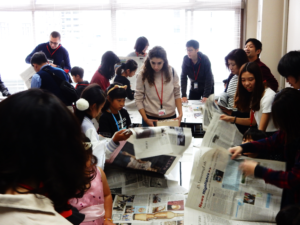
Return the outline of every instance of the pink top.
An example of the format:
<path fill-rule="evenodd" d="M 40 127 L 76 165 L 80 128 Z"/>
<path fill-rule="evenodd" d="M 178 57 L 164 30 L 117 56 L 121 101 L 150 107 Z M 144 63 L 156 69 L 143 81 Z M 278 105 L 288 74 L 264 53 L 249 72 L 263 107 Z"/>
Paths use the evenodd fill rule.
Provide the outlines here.
<path fill-rule="evenodd" d="M 72 206 L 76 207 L 79 211 L 81 213 L 85 214 L 85 219 L 81 225 L 103 225 L 104 221 L 105 210 L 104 209 L 104 201 L 103 184 L 101 178 L 101 173 L 97 167 L 96 172 L 97 170 L 97 175 L 91 183 L 91 187 L 89 189 L 84 195 L 83 197 L 77 200 L 76 198 L 69 201 Z"/>

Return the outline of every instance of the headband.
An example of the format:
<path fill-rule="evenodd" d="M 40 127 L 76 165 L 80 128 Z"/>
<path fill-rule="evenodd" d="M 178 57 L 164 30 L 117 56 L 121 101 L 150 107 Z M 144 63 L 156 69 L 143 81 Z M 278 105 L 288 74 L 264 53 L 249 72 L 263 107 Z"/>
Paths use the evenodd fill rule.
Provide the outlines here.
<path fill-rule="evenodd" d="M 83 142 L 83 143 L 85 150 L 87 150 L 91 148 L 92 146 L 93 145 L 89 142 Z"/>
<path fill-rule="evenodd" d="M 112 91 L 117 88 L 124 88 L 126 90 L 127 89 L 127 85 L 122 86 L 116 85 L 110 89 L 107 93 L 107 95 Z"/>

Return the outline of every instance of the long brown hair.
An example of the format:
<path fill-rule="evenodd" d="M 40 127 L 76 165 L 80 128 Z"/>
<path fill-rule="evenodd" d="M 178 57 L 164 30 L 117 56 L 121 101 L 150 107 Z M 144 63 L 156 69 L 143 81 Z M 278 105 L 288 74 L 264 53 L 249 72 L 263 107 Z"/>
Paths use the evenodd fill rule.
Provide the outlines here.
<path fill-rule="evenodd" d="M 171 76 L 169 70 L 169 66 L 167 58 L 166 52 L 162 47 L 158 46 L 157 46 L 150 50 L 147 58 L 144 63 L 144 66 L 142 74 L 142 77 L 143 83 L 146 79 L 151 87 L 151 85 L 154 85 L 154 71 L 152 68 L 150 61 L 153 58 L 159 58 L 163 60 L 164 62 L 163 66 L 161 71 L 163 72 L 166 80 L 165 81 L 166 83 L 170 82 L 171 78 Z"/>
<path fill-rule="evenodd" d="M 262 74 L 259 66 L 254 62 L 248 62 L 243 65 L 239 75 L 237 89 L 235 97 L 235 107 L 239 109 L 242 112 L 248 112 L 250 108 L 255 111 L 258 111 L 260 108 L 260 102 L 262 97 L 265 90 L 264 84 L 263 83 Z M 249 73 L 253 74 L 255 81 L 255 86 L 252 92 L 248 92 L 242 83 L 242 74 L 246 72 L 250 72 Z"/>

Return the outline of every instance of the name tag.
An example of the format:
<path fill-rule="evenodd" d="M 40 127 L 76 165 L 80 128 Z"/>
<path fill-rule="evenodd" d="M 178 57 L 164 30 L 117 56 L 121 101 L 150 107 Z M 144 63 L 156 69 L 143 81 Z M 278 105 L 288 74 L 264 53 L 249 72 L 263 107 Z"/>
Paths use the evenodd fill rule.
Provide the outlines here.
<path fill-rule="evenodd" d="M 194 83 L 194 89 L 198 89 L 198 83 Z"/>
<path fill-rule="evenodd" d="M 165 109 L 161 109 L 158 111 L 158 115 L 161 116 L 167 115 L 166 114 Z"/>

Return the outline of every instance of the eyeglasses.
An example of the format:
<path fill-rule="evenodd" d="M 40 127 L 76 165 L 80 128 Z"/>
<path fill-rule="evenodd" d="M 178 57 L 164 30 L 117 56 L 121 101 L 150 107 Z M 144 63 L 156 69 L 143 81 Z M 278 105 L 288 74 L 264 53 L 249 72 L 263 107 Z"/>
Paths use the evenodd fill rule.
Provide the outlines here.
<path fill-rule="evenodd" d="M 59 43 L 50 41 L 50 45 L 54 45 L 55 46 L 59 45 Z"/>

